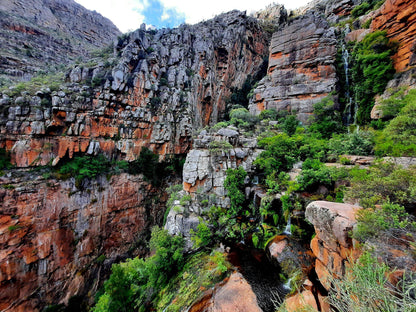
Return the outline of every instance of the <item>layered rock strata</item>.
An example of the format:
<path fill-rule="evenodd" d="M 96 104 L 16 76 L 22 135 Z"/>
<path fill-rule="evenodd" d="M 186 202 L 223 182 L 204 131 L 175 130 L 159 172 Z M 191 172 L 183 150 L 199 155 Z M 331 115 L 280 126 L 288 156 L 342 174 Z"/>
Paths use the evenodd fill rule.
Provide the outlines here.
<path fill-rule="evenodd" d="M 312 11 L 289 22 L 287 26 L 273 34 L 270 49 L 268 75 L 262 80 L 254 91 L 254 95 L 250 104 L 250 113 L 258 114 L 265 109 L 271 109 L 291 111 L 296 113 L 299 120 L 306 123 L 313 110 L 313 105 L 321 100 L 335 89 L 337 80 L 335 67 L 337 44 L 335 31 L 319 13 Z"/>
<path fill-rule="evenodd" d="M 214 123 L 225 113 L 226 100 L 231 94 L 232 88 L 240 88 L 249 75 L 254 75 L 261 68 L 267 48 L 267 36 L 263 33 L 256 20 L 237 10 L 193 26 L 183 25 L 178 28 L 153 31 L 137 30 L 118 43 L 116 52 L 119 57 L 114 67 L 107 68 L 102 64 L 92 68 L 75 67 L 68 76 L 72 84 L 54 92 L 44 90 L 31 97 L 26 94 L 13 98 L 3 95 L 0 122 L 1 134 L 0 147 L 4 147 L 11 152 L 13 161 L 19 167 L 57 163 L 64 157 L 72 158 L 74 154 L 92 154 L 103 153 L 110 157 L 117 157 L 129 160 L 136 158 L 143 146 L 147 146 L 160 155 L 185 153 L 189 150 L 194 129 Z M 85 84 L 87 80 L 100 81 L 104 86 L 93 88 Z"/>
<path fill-rule="evenodd" d="M 416 65 L 416 3 L 411 0 L 386 0 L 382 7 L 377 12 L 373 18 L 371 26 L 371 30 L 386 30 L 388 38 L 398 43 L 398 50 L 393 59 L 396 70 L 400 72 L 404 71 Z"/>
<path fill-rule="evenodd" d="M 163 218 L 165 196 L 138 176 L 123 174 L 111 177 L 109 181 L 104 177 L 90 183 L 88 190 L 78 191 L 73 180 L 64 181 L 46 180 L 30 172 L 11 174 L 11 177 L 0 177 L 0 311 L 39 311 L 48 304 L 66 303 L 71 296 L 86 294 L 90 289 L 94 294 L 101 282 L 101 278 L 106 278 L 111 264 L 128 253 L 131 246 L 140 239 L 147 240 L 151 226 Z M 155 205 L 156 198 L 161 204 Z M 135 249 L 137 254 L 141 249 Z"/>

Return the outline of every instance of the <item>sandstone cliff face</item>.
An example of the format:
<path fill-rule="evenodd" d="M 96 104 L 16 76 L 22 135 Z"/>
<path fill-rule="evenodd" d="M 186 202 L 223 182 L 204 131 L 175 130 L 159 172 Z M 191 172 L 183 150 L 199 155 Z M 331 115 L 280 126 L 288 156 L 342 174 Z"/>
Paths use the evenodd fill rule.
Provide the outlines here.
<path fill-rule="evenodd" d="M 394 57 L 394 62 L 396 70 L 400 72 L 404 71 L 416 65 L 416 3 L 411 0 L 387 0 L 375 15 L 372 22 L 371 27 L 372 31 L 378 29 L 387 31 L 387 36 L 392 40 L 399 43 L 398 51 Z"/>
<path fill-rule="evenodd" d="M 258 114 L 265 109 L 287 110 L 296 113 L 299 120 L 306 123 L 313 110 L 313 105 L 333 91 L 337 81 L 335 65 L 336 53 L 336 40 L 335 31 L 320 14 L 312 11 L 292 21 L 285 27 L 273 34 L 270 50 L 268 75 L 261 81 L 255 91 L 250 106 L 250 112 Z"/>
<path fill-rule="evenodd" d="M 72 0 L 2 0 L 0 4 L 0 73 L 18 79 L 26 79 L 39 70 L 46 71 L 48 66 L 61 65 L 73 61 L 78 57 L 86 56 L 91 49 L 105 47 L 114 41 L 121 33 L 112 22 L 99 14 L 86 9 Z"/>
<path fill-rule="evenodd" d="M 12 152 L 13 162 L 20 167 L 45 164 L 51 161 L 57 162 L 64 156 L 73 157 L 74 153 L 104 153 L 111 157 L 120 157 L 128 160 L 135 159 L 144 144 L 161 155 L 184 153 L 189 150 L 193 130 L 209 124 L 216 123 L 225 110 L 225 102 L 231 93 L 231 88 L 240 88 L 249 74 L 254 75 L 261 67 L 267 46 L 267 37 L 261 30 L 256 20 L 238 11 L 233 11 L 197 25 L 191 26 L 184 25 L 176 29 L 153 32 L 139 29 L 120 41 L 118 46 L 119 62 L 110 70 L 103 68 L 103 64 L 91 69 L 77 67 L 68 75 L 73 84 L 63 91 L 52 93 L 45 91 L 31 97 L 25 95 L 10 100 L 3 94 L 1 127 L 2 139 L 0 144 Z M 83 85 L 86 79 L 93 79 L 98 76 L 105 82 L 103 87 L 94 89 Z"/>
<path fill-rule="evenodd" d="M 0 178 L 0 303 L 0 311 L 37 311 L 46 305 L 66 301 L 73 295 L 84 294 L 89 290 L 96 291 L 101 277 L 105 277 L 112 262 L 126 254 L 131 246 L 140 239 L 146 239 L 151 226 L 160 221 L 163 216 L 163 204 L 156 205 L 154 200 L 167 200 L 162 194 L 139 177 L 123 174 L 114 176 L 108 181 L 103 177 L 90 184 L 87 191 L 80 191 L 75 188 L 73 180 L 62 182 L 54 180 L 45 180 L 33 173 L 15 173 L 9 178 L 4 176 Z"/>

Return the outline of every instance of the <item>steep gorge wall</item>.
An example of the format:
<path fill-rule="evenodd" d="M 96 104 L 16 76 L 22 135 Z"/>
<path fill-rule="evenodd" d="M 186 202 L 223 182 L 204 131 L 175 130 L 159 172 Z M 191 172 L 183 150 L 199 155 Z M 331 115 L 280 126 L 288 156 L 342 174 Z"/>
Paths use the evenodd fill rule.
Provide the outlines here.
<path fill-rule="evenodd" d="M 92 69 L 77 67 L 68 75 L 73 84 L 57 92 L 40 92 L 35 96 L 23 95 L 12 99 L 3 94 L 0 124 L 2 138 L 0 145 L 11 151 L 13 162 L 22 167 L 47 164 L 53 161 L 55 165 L 64 157 L 72 158 L 75 153 L 95 154 L 102 152 L 109 156 L 131 160 L 137 158 L 142 146 L 147 146 L 160 155 L 186 153 L 190 148 L 193 130 L 211 124 L 215 124 L 225 112 L 227 100 L 231 94 L 231 88 L 240 88 L 249 75 L 254 75 L 261 69 L 269 38 L 263 33 L 256 20 L 238 11 L 234 11 L 219 16 L 212 20 L 192 26 L 184 25 L 176 29 L 153 32 L 139 29 L 120 41 L 118 47 L 119 61 L 105 77 L 102 87 L 92 88 L 84 85 L 86 78 L 92 79 L 107 73 L 102 64 Z"/>
<path fill-rule="evenodd" d="M 258 114 L 265 109 L 275 109 L 279 111 L 285 110 L 296 113 L 299 120 L 306 123 L 313 110 L 313 105 L 321 100 L 331 92 L 335 90 L 337 80 L 335 64 L 336 59 L 337 43 L 334 28 L 330 27 L 327 21 L 319 12 L 311 11 L 289 22 L 287 26 L 273 34 L 270 50 L 268 74 L 259 84 L 254 91 L 254 95 L 250 105 L 250 112 Z"/>
<path fill-rule="evenodd" d="M 102 278 L 107 276 L 111 263 L 128 254 L 130 248 L 140 240 L 147 241 L 151 226 L 161 222 L 163 218 L 165 195 L 138 176 L 123 174 L 113 176 L 108 180 L 104 177 L 90 183 L 85 191 L 81 191 L 76 188 L 73 180 L 64 181 L 46 180 L 34 173 L 28 172 L 12 172 L 10 177 L 2 176 L 0 180 L 0 311 L 40 311 L 45 305 L 66 302 L 72 296 L 85 294 L 89 291 L 96 292 Z M 136 254 L 145 251 L 134 248 Z"/>
<path fill-rule="evenodd" d="M 398 43 L 398 51 L 393 57 L 396 70 L 400 72 L 403 72 L 416 65 L 416 3 L 411 0 L 386 0 L 383 6 L 376 12 L 371 25 L 372 30 L 387 30 L 387 37 Z"/>

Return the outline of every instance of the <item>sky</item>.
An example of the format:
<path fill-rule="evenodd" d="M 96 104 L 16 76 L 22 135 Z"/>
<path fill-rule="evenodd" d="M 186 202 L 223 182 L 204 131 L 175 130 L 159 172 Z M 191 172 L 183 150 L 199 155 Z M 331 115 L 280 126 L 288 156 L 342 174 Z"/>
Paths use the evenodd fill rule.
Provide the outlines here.
<path fill-rule="evenodd" d="M 206 1 L 186 0 L 74 0 L 90 10 L 94 10 L 108 18 L 123 32 L 127 32 L 139 28 L 142 23 L 153 26 L 157 28 L 170 27 L 175 27 L 183 23 L 194 24 L 204 20 L 208 20 L 218 14 L 232 10 L 237 9 L 242 11 L 246 10 L 248 14 L 263 9 L 274 1 L 272 0 L 210 0 Z M 275 2 L 282 4 L 288 9 L 295 9 L 311 1 L 309 0 L 280 0 Z"/>

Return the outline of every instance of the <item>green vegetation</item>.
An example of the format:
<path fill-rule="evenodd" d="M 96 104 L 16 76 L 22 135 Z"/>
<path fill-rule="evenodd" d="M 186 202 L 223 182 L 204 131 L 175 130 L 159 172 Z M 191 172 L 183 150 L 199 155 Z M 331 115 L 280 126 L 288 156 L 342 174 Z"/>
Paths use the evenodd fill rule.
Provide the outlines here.
<path fill-rule="evenodd" d="M 9 154 L 6 150 L 5 148 L 0 148 L 0 172 L 5 169 L 10 169 L 12 165 L 11 165 L 10 161 L 11 159 Z"/>
<path fill-rule="evenodd" d="M 388 202 L 403 205 L 411 212 L 416 206 L 416 168 L 412 167 L 405 169 L 390 162 L 385 163 L 379 162 L 367 169 L 355 169 L 350 172 L 351 186 L 346 192 L 346 196 L 352 200 L 359 200 L 360 205 L 366 208 L 371 207 L 377 204 L 382 204 Z"/>
<path fill-rule="evenodd" d="M 359 241 L 364 242 L 369 239 L 380 236 L 386 231 L 401 230 L 407 234 L 416 233 L 416 223 L 413 217 L 407 213 L 404 207 L 397 204 L 385 203 L 379 208 L 372 208 L 360 210 L 357 217 L 357 226 L 354 230 L 353 237 Z"/>
<path fill-rule="evenodd" d="M 112 265 L 112 273 L 109 279 L 104 284 L 105 293 L 99 299 L 93 311 L 97 312 L 106 311 L 146 311 L 152 306 L 158 294 L 158 290 L 162 289 L 177 272 L 182 270 L 184 262 L 184 257 L 183 253 L 184 241 L 181 237 L 174 237 L 169 235 L 166 230 L 155 227 L 152 231 L 151 239 L 149 245 L 155 254 L 145 260 L 137 258 L 130 259 L 123 263 Z"/>
<path fill-rule="evenodd" d="M 415 311 L 416 301 L 413 293 L 416 289 L 416 282 L 414 279 L 404 280 L 402 284 L 394 286 L 389 282 L 389 275 L 392 273 L 386 264 L 378 262 L 369 252 L 364 252 L 357 262 L 351 261 L 350 267 L 347 267 L 344 276 L 340 279 L 332 278 L 331 282 L 332 286 L 332 290 L 329 296 L 329 303 L 339 312 L 356 311 L 371 312 L 382 311 L 401 311 L 408 312 Z"/>
<path fill-rule="evenodd" d="M 64 81 L 64 73 L 51 73 L 49 74 L 40 74 L 34 77 L 28 82 L 21 82 L 11 88 L 5 88 L 0 91 L 7 94 L 11 97 L 15 97 L 21 95 L 22 92 L 27 92 L 32 95 L 35 95 L 36 92 L 43 88 L 48 87 L 52 91 L 57 91 L 63 85 Z"/>
<path fill-rule="evenodd" d="M 403 96 L 400 91 L 384 102 L 383 113 L 386 111 L 389 116 L 393 116 L 398 111 L 397 116 L 391 120 L 376 140 L 377 143 L 375 147 L 376 152 L 378 155 L 401 156 L 416 156 L 416 90 L 410 90 L 406 96 Z"/>
<path fill-rule="evenodd" d="M 370 121 L 370 113 L 374 103 L 374 96 L 383 92 L 388 82 L 393 76 L 395 72 L 391 58 L 395 49 L 386 36 L 386 31 L 376 31 L 365 36 L 363 40 L 355 45 L 352 53 L 353 59 L 352 76 L 353 86 L 353 93 L 354 101 L 358 103 L 357 122 L 362 125 Z"/>
<path fill-rule="evenodd" d="M 386 0 L 367 0 L 362 3 L 354 8 L 351 12 L 351 15 L 354 17 L 358 17 L 368 13 L 371 11 L 378 9 L 385 1 Z"/>
<path fill-rule="evenodd" d="M 184 307 L 188 306 L 201 295 L 204 290 L 222 280 L 230 267 L 223 254 L 215 252 L 211 254 L 199 253 L 186 257 L 184 253 L 184 241 L 181 237 L 169 235 L 166 230 L 155 227 L 152 231 L 150 247 L 154 254 L 144 260 L 138 258 L 130 259 L 125 262 L 113 265 L 111 277 L 104 284 L 105 292 L 100 296 L 93 311 L 146 311 L 150 310 L 161 311 L 179 311 Z"/>
<path fill-rule="evenodd" d="M 88 178 L 93 179 L 105 173 L 108 173 L 111 166 L 111 162 L 106 158 L 102 155 L 95 156 L 97 157 L 89 156 L 75 157 L 71 160 L 61 166 L 58 170 L 58 178 L 67 179 L 65 178 L 74 177 L 75 179 L 75 183 L 77 188 L 82 188 L 82 183 L 84 179 Z"/>

